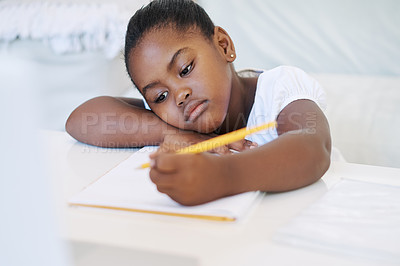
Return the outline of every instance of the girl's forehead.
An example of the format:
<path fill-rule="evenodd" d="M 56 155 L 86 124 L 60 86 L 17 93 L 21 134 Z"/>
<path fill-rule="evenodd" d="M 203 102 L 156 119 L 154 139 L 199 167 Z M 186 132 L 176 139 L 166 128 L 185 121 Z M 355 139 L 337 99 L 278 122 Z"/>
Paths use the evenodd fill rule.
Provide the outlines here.
<path fill-rule="evenodd" d="M 165 28 L 159 28 L 151 30 L 145 33 L 141 39 L 136 46 L 132 51 L 130 60 L 134 60 L 138 57 L 147 57 L 161 56 L 164 54 L 174 53 L 183 47 L 188 47 L 194 49 L 203 49 L 207 45 L 211 43 L 199 30 L 193 28 L 185 30 L 179 30 L 172 27 L 167 27 Z"/>
<path fill-rule="evenodd" d="M 142 45 L 147 45 L 156 42 L 163 44 L 172 44 L 170 43 L 189 41 L 192 39 L 202 38 L 207 39 L 201 31 L 197 27 L 181 28 L 172 25 L 168 25 L 170 26 L 156 27 L 144 33 L 142 37 L 137 46 Z"/>
<path fill-rule="evenodd" d="M 168 32 L 159 30 L 157 31 L 153 31 L 146 33 L 136 47 L 132 51 L 131 56 L 131 60 L 149 60 L 150 58 L 155 59 L 159 58 L 160 59 L 170 53 L 173 53 L 181 45 L 188 43 L 185 37 L 181 36 L 174 31 L 170 31 Z"/>

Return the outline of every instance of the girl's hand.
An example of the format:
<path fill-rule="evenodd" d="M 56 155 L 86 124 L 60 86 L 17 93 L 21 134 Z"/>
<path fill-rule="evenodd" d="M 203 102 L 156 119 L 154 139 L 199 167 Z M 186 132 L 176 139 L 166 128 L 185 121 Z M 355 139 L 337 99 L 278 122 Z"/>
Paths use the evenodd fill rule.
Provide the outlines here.
<path fill-rule="evenodd" d="M 224 156 L 218 156 L 209 153 L 191 154 L 177 154 L 171 153 L 159 152 L 151 155 L 151 164 L 150 177 L 153 183 L 155 183 L 159 191 L 166 194 L 178 203 L 190 206 L 204 203 L 229 195 L 230 187 L 229 177 L 226 172 L 228 168 L 224 166 Z"/>
<path fill-rule="evenodd" d="M 175 134 L 171 134 L 164 137 L 164 140 L 160 146 L 159 152 L 176 151 L 184 147 L 192 145 L 209 139 L 219 135 L 213 134 L 201 134 L 196 132 L 186 131 L 182 131 Z M 244 139 L 239 141 L 232 143 L 228 145 L 222 146 L 209 151 L 209 152 L 214 153 L 221 154 L 230 154 L 232 153 L 231 149 L 239 152 L 250 149 L 258 146 L 257 143 Z"/>

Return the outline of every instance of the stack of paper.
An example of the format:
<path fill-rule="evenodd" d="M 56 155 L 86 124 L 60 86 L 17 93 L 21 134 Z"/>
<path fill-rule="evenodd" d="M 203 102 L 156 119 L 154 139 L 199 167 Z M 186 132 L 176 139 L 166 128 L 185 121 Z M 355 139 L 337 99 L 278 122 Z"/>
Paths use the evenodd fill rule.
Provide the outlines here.
<path fill-rule="evenodd" d="M 155 150 L 155 147 L 145 147 L 134 154 L 69 200 L 71 205 L 122 210 L 148 213 L 169 215 L 225 221 L 233 221 L 238 219 L 246 213 L 260 193 L 258 192 L 249 192 L 224 198 L 208 203 L 196 206 L 182 206 L 171 199 L 166 195 L 159 192 L 149 178 L 149 169 L 137 169 L 140 165 L 149 161 L 149 154 Z"/>

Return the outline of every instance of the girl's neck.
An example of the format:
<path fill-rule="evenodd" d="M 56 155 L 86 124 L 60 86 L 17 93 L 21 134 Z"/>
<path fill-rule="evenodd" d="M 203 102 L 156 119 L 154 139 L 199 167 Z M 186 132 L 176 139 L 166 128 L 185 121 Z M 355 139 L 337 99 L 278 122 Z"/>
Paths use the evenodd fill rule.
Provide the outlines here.
<path fill-rule="evenodd" d="M 245 127 L 247 125 L 247 121 L 254 102 L 254 100 L 257 84 L 258 77 L 240 77 L 236 72 L 232 64 L 231 66 L 232 76 L 232 84 L 230 101 L 225 120 L 221 126 L 217 131 L 218 134 L 222 134 Z"/>

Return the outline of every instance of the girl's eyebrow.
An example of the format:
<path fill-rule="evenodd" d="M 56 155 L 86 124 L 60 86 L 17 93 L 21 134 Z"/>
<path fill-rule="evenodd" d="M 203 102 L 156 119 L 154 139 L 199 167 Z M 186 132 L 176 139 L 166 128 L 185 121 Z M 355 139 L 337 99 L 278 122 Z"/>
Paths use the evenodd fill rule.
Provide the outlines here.
<path fill-rule="evenodd" d="M 189 47 L 185 47 L 180 49 L 176 52 L 175 52 L 170 61 L 167 68 L 168 72 L 172 68 L 175 63 L 175 62 L 179 55 L 189 50 Z M 155 81 L 143 87 L 142 91 L 144 96 L 146 95 L 147 90 L 161 83 L 159 81 Z"/>
<path fill-rule="evenodd" d="M 153 82 L 152 82 L 144 87 L 143 86 L 142 92 L 143 90 L 143 96 L 145 96 L 148 89 L 149 89 L 161 83 L 159 81 L 155 81 Z"/>
<path fill-rule="evenodd" d="M 189 49 L 189 47 L 185 47 L 180 49 L 172 56 L 172 57 L 168 65 L 167 70 L 169 71 L 173 66 L 178 56 L 182 53 Z"/>

